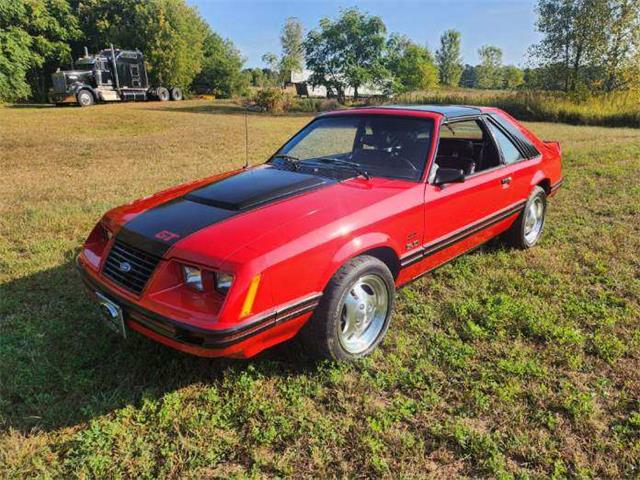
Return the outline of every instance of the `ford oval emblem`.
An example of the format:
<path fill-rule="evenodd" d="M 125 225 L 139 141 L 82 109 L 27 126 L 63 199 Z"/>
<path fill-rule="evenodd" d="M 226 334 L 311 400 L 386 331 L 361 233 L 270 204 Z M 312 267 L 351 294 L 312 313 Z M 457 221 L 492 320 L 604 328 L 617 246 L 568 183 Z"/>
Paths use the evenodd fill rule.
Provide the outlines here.
<path fill-rule="evenodd" d="M 119 270 L 125 273 L 131 271 L 131 264 L 125 261 L 126 262 L 121 262 L 119 265 Z"/>

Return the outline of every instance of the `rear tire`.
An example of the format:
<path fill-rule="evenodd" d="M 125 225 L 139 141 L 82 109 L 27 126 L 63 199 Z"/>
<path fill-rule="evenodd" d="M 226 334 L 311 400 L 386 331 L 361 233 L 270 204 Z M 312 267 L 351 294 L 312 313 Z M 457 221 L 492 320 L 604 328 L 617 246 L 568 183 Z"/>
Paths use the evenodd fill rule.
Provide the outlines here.
<path fill-rule="evenodd" d="M 159 101 L 164 102 L 170 100 L 170 94 L 167 88 L 163 87 L 158 87 L 156 90 L 156 96 Z"/>
<path fill-rule="evenodd" d="M 170 91 L 171 100 L 176 101 L 181 101 L 183 98 L 182 90 L 181 89 L 177 87 L 173 87 Z"/>
<path fill-rule="evenodd" d="M 77 101 L 79 106 L 82 107 L 87 107 L 91 106 L 95 104 L 95 99 L 93 95 L 90 91 L 86 90 L 80 90 L 77 95 Z"/>
<path fill-rule="evenodd" d="M 517 219 L 506 233 L 504 237 L 507 243 L 515 248 L 526 249 L 533 247 L 539 240 L 543 233 L 546 215 L 547 206 L 546 193 L 544 189 L 537 185 L 531 193 L 522 212 Z"/>
<path fill-rule="evenodd" d="M 341 361 L 355 361 L 370 354 L 383 339 L 388 329 L 395 298 L 395 287 L 393 277 L 388 267 L 380 260 L 371 256 L 363 255 L 347 261 L 331 279 L 315 312 L 301 331 L 300 338 L 305 348 L 313 357 Z"/>

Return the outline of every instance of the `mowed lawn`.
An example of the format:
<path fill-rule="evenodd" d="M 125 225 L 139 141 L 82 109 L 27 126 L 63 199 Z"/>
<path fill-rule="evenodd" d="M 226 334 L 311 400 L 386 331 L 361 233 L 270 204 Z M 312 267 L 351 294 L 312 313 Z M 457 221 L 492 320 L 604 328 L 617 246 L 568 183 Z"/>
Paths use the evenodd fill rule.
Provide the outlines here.
<path fill-rule="evenodd" d="M 198 359 L 166 349 L 136 335 L 123 343 L 99 324 L 74 267 L 74 257 L 88 232 L 106 209 L 184 181 L 241 165 L 244 159 L 244 115 L 230 103 L 192 102 L 109 105 L 90 108 L 0 108 L 0 478 L 206 478 L 295 476 L 420 478 L 427 477 L 636 477 L 640 469 L 640 130 L 584 127 L 539 123 L 528 125 L 543 138 L 562 141 L 566 183 L 552 203 L 542 243 L 530 251 L 513 251 L 495 242 L 456 260 L 402 291 L 388 336 L 378 353 L 358 365 L 312 364 L 295 341 L 248 361 Z M 250 114 L 250 161 L 261 162 L 311 117 Z"/>

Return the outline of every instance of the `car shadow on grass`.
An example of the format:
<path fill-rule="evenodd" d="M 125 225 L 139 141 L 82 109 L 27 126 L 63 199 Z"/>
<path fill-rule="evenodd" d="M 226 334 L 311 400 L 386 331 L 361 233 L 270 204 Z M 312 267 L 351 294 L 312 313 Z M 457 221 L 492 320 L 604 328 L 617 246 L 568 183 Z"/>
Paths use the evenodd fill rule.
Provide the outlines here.
<path fill-rule="evenodd" d="M 133 332 L 125 342 L 99 323 L 97 309 L 86 293 L 72 260 L 63 265 L 20 278 L 0 285 L 0 429 L 11 428 L 27 433 L 34 429 L 49 431 L 77 424 L 147 398 L 158 398 L 168 392 L 193 384 L 213 384 L 224 376 L 240 373 L 251 365 L 267 376 L 293 375 L 315 369 L 317 365 L 307 359 L 297 343 L 291 342 L 272 349 L 250 360 L 206 359 L 184 354 L 155 343 Z"/>

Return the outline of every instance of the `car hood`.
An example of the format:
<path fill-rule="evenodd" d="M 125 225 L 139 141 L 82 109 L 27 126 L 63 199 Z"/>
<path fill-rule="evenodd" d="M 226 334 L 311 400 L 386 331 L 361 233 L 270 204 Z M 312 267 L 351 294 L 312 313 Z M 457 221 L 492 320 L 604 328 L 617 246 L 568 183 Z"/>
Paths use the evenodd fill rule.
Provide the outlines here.
<path fill-rule="evenodd" d="M 304 231 L 309 232 L 375 203 L 391 195 L 409 182 L 373 178 L 369 180 L 357 178 L 339 181 L 315 175 L 281 170 L 270 166 L 261 166 L 186 185 L 132 204 L 116 212 L 111 218 L 118 218 L 122 226 L 117 234 L 118 239 L 146 252 L 159 256 L 179 258 L 209 265 L 214 267 L 241 248 L 259 242 L 261 238 L 298 229 L 302 225 Z"/>

